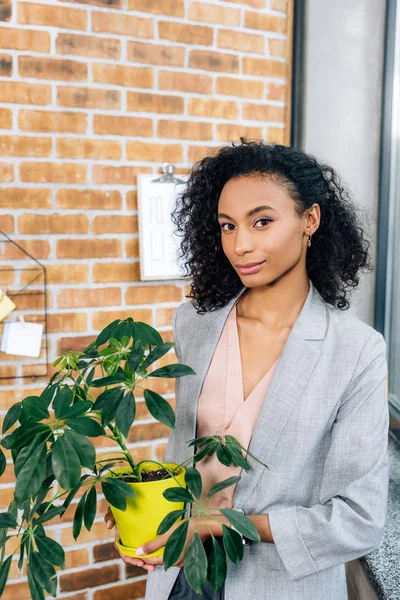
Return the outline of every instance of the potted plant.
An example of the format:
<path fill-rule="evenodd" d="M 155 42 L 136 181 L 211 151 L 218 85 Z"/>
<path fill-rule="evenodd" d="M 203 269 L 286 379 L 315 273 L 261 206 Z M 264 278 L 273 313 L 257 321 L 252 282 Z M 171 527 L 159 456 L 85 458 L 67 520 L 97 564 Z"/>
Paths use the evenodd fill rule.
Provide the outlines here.
<path fill-rule="evenodd" d="M 28 396 L 10 408 L 4 419 L 1 445 L 11 451 L 16 479 L 14 498 L 6 512 L 0 514 L 0 597 L 5 587 L 13 556 L 19 554 L 18 569 L 27 561 L 27 578 L 33 600 L 43 600 L 45 591 L 56 597 L 57 581 L 55 566 L 64 568 L 64 551 L 60 544 L 46 536 L 44 524 L 56 516 L 62 516 L 77 494 L 81 494 L 75 510 L 72 526 L 73 536 L 77 539 L 83 526 L 90 530 L 96 516 L 98 485 L 110 504 L 120 535 L 117 543 L 124 554 L 135 556 L 135 548 L 161 534 L 180 521 L 164 548 L 153 555 L 164 553 L 163 561 L 165 570 L 175 564 L 184 548 L 190 515 L 185 517 L 185 505 L 196 506 L 208 516 L 199 503 L 202 487 L 201 476 L 194 466 L 184 467 L 189 462 L 195 463 L 215 452 L 222 464 L 240 466 L 248 471 L 249 466 L 241 451 L 246 450 L 232 436 L 201 438 L 189 441 L 189 446 L 197 446 L 195 453 L 180 465 L 147 460 L 135 463 L 126 445 L 126 439 L 136 415 L 135 388 L 140 387 L 140 382 L 153 377 L 177 378 L 195 373 L 189 366 L 177 363 L 150 370 L 156 361 L 165 355 L 174 344 L 163 341 L 161 335 L 148 324 L 128 319 L 111 322 L 84 351 L 68 351 L 55 360 L 53 366 L 59 369 L 54 373 L 40 396 Z M 223 525 L 223 550 L 213 537 L 213 551 L 208 559 L 197 532 L 188 543 L 184 566 L 189 585 L 200 594 L 207 578 L 215 590 L 221 589 L 226 577 L 226 555 L 235 563 L 243 558 L 242 538 L 237 531 L 254 541 L 260 541 L 259 534 L 250 520 L 233 510 L 220 509 L 236 531 Z M 171 428 L 175 428 L 175 414 L 169 403 L 160 395 L 149 389 L 144 389 L 144 399 L 151 416 Z M 97 454 L 91 438 L 105 436 L 119 445 L 114 461 Z M 240 477 L 232 477 L 213 486 L 207 497 L 239 481 Z M 6 468 L 6 456 L 0 448 L 0 477 Z M 6 544 L 14 546 L 6 558 Z"/>

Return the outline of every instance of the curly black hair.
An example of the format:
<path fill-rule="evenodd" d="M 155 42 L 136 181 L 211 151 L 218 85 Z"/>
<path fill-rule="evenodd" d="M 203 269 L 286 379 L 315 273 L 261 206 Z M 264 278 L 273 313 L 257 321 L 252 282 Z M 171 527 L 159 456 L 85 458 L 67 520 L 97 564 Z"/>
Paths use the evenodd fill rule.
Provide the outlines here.
<path fill-rule="evenodd" d="M 195 299 L 194 306 L 199 314 L 222 307 L 243 288 L 243 283 L 222 250 L 220 226 L 217 217 L 218 201 L 224 185 L 232 178 L 254 175 L 270 177 L 277 183 L 281 183 L 295 203 L 295 210 L 299 217 L 316 202 L 320 207 L 320 225 L 312 237 L 312 246 L 307 249 L 306 267 L 309 277 L 325 301 L 342 310 L 350 308 L 346 295 L 346 288 L 355 288 L 359 283 L 358 271 L 362 268 L 372 270 L 369 253 L 370 243 L 365 237 L 358 215 L 359 207 L 351 200 L 349 192 L 342 183 L 336 171 L 330 166 L 320 162 L 312 155 L 283 145 L 266 143 L 260 140 L 249 141 L 240 137 L 240 143 L 220 147 L 216 153 L 203 158 L 193 165 L 189 178 L 182 192 L 178 194 L 177 202 L 171 215 L 172 222 L 176 227 L 175 233 L 181 238 L 179 259 L 184 258 L 184 278 L 190 279 L 190 294 L 185 297 Z"/>

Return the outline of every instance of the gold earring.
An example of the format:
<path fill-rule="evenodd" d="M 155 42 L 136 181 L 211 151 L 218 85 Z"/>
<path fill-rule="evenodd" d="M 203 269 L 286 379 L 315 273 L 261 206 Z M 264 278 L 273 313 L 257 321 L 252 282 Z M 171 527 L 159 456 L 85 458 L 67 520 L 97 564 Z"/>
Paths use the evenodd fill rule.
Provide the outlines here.
<path fill-rule="evenodd" d="M 308 241 L 308 245 L 310 248 L 311 244 L 311 239 L 312 235 L 310 235 Z"/>

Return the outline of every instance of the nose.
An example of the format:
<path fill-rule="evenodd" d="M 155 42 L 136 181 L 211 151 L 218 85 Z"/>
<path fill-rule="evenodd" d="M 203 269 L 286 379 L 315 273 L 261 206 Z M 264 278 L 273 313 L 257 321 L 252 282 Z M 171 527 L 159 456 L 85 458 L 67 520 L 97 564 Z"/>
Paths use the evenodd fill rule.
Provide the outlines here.
<path fill-rule="evenodd" d="M 253 244 L 251 234 L 245 227 L 241 229 L 239 227 L 235 234 L 234 245 L 234 249 L 235 253 L 239 256 L 246 252 L 253 250 Z"/>

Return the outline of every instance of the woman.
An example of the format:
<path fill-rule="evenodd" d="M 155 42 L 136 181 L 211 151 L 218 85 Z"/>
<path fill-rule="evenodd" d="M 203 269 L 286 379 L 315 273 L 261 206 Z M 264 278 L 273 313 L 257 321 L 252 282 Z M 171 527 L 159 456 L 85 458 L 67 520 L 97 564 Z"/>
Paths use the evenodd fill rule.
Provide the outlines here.
<path fill-rule="evenodd" d="M 199 434 L 234 433 L 266 467 L 252 460 L 250 472 L 243 472 L 236 489 L 228 488 L 214 505 L 242 509 L 259 531 L 261 543 L 245 544 L 243 561 L 235 565 L 229 561 L 225 586 L 217 593 L 207 583 L 203 598 L 233 600 L 348 600 L 344 564 L 378 548 L 386 516 L 388 481 L 387 449 L 389 416 L 386 395 L 386 345 L 381 333 L 348 313 L 347 289 L 359 285 L 359 269 L 370 269 L 369 244 L 358 221 L 356 211 L 334 170 L 311 156 L 281 145 L 241 141 L 240 145 L 227 146 L 196 164 L 172 217 L 183 237 L 181 248 L 191 280 L 191 301 L 180 304 L 172 320 L 177 360 L 191 366 L 197 375 L 176 380 L 177 424 L 169 439 L 166 461 L 181 462 L 189 456 L 187 441 Z M 189 588 L 182 567 L 186 546 L 176 565 L 164 572 L 161 559 L 123 559 L 149 571 L 146 600 L 193 600 L 200 597 Z M 227 476 L 215 463 L 198 463 L 206 488 Z M 174 529 L 142 546 L 144 556 L 164 545 Z M 211 519 L 199 529 L 203 541 L 209 538 L 208 526 L 216 536 L 221 536 L 221 524 Z M 110 512 L 106 514 L 110 526 L 114 526 Z M 194 535 L 192 522 L 187 541 Z M 239 266 L 257 263 L 254 269 Z"/>

